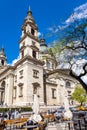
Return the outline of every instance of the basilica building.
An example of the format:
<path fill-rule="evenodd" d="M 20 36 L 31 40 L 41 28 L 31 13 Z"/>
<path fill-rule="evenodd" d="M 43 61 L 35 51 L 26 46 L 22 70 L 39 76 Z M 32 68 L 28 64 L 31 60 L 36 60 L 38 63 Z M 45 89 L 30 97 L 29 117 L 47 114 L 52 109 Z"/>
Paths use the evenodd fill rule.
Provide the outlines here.
<path fill-rule="evenodd" d="M 38 34 L 38 28 L 32 15 L 32 14 L 31 10 L 29 10 L 26 17 L 25 16 L 24 22 L 22 26 L 22 33 L 21 37 L 19 41 L 19 49 L 20 47 L 19 56 L 19 60 L 15 63 L 12 66 L 7 64 L 6 54 L 5 56 L 4 48 L 1 48 L 0 53 L 0 104 L 11 106 L 32 106 L 33 102 L 33 95 L 36 93 L 39 99 L 40 106 L 50 106 L 48 105 L 54 106 L 63 105 L 65 96 L 69 101 L 70 102 L 71 98 L 70 100 L 71 95 L 75 88 L 77 81 L 71 77 L 70 78 L 69 71 L 70 70 L 62 69 L 57 69 L 56 63 L 57 63 L 55 59 L 49 54 L 48 47 L 46 43 L 44 38 L 39 39 Z"/>

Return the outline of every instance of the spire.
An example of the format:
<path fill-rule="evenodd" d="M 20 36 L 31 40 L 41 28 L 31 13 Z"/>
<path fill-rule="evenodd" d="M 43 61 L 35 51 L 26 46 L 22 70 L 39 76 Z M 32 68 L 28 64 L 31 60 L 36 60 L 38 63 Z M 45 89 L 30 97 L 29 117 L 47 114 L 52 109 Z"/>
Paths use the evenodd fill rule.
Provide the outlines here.
<path fill-rule="evenodd" d="M 31 22 L 35 23 L 34 19 L 32 15 L 32 11 L 31 10 L 29 5 L 27 15 L 25 19 L 26 20 L 30 21 Z"/>
<path fill-rule="evenodd" d="M 42 34 L 42 40 L 44 37 L 43 32 Z"/>
<path fill-rule="evenodd" d="M 38 38 L 37 32 L 38 30 L 38 28 L 32 15 L 32 11 L 31 10 L 29 5 L 27 15 L 24 20 L 24 22 L 22 26 L 22 36 L 20 37 L 23 37 L 26 33 L 30 33 L 31 34 L 36 38 Z M 32 31 L 31 32 L 31 30 L 32 30 Z"/>
<path fill-rule="evenodd" d="M 29 6 L 27 14 L 29 15 L 27 16 L 31 16 L 32 14 L 32 12 L 30 6 Z"/>
<path fill-rule="evenodd" d="M 7 60 L 6 56 L 4 52 L 4 46 L 2 44 L 2 47 L 0 51 L 0 66 L 2 66 L 6 65 L 6 60 Z"/>
<path fill-rule="evenodd" d="M 40 40 L 42 44 L 45 44 L 45 39 L 43 34 L 42 33 L 42 38 Z"/>
<path fill-rule="evenodd" d="M 1 55 L 5 56 L 4 49 L 3 43 L 0 51 L 0 55 Z"/>
<path fill-rule="evenodd" d="M 2 43 L 2 48 L 1 49 L 4 54 L 4 45 Z"/>
<path fill-rule="evenodd" d="M 31 10 L 29 5 L 29 10 L 27 11 L 31 11 Z"/>

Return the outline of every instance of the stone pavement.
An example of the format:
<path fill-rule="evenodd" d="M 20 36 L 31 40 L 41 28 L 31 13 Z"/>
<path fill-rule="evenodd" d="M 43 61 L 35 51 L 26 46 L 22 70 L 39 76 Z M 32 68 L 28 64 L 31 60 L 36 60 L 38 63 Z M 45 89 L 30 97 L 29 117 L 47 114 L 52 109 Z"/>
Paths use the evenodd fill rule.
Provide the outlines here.
<path fill-rule="evenodd" d="M 69 130 L 68 125 L 65 121 L 65 123 L 57 123 L 53 122 L 55 123 L 49 123 L 46 129 L 47 130 Z M 71 126 L 71 130 L 75 130 L 72 128 Z"/>
<path fill-rule="evenodd" d="M 46 130 L 65 130 L 65 124 L 62 123 L 55 123 L 54 121 L 53 123 L 50 123 L 47 126 Z M 64 128 L 64 129 L 63 129 Z M 67 130 L 67 129 L 66 130 Z"/>
<path fill-rule="evenodd" d="M 66 122 L 64 123 L 59 123 L 51 122 L 50 124 L 49 122 L 45 130 L 69 130 L 68 127 L 67 123 Z M 15 130 L 28 130 L 26 129 L 12 129 Z M 6 129 L 3 130 L 12 130 L 8 128 Z M 72 127 L 71 130 L 74 130 Z M 37 128 L 36 130 L 38 130 Z"/>

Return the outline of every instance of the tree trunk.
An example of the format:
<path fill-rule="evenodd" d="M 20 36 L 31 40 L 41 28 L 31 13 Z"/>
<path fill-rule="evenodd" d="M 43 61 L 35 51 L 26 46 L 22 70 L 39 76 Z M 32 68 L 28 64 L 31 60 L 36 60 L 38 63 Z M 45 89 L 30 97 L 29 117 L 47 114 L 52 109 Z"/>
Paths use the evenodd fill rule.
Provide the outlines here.
<path fill-rule="evenodd" d="M 81 107 L 83 104 L 83 102 L 81 102 Z"/>
<path fill-rule="evenodd" d="M 87 85 L 83 82 L 81 78 L 79 78 L 79 76 L 74 75 L 71 69 L 70 71 L 70 75 L 74 78 L 79 81 L 79 82 L 83 87 L 86 91 L 87 93 Z"/>

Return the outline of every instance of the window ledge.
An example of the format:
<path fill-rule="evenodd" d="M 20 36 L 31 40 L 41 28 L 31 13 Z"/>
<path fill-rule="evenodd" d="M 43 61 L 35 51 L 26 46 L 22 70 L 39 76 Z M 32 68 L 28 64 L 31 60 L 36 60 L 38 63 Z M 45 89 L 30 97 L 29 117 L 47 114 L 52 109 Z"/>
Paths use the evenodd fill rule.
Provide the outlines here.
<path fill-rule="evenodd" d="M 52 99 L 56 99 L 56 97 L 52 97 Z"/>
<path fill-rule="evenodd" d="M 19 95 L 19 97 L 23 97 L 23 95 Z"/>
<path fill-rule="evenodd" d="M 40 78 L 37 76 L 32 76 L 35 78 Z"/>

